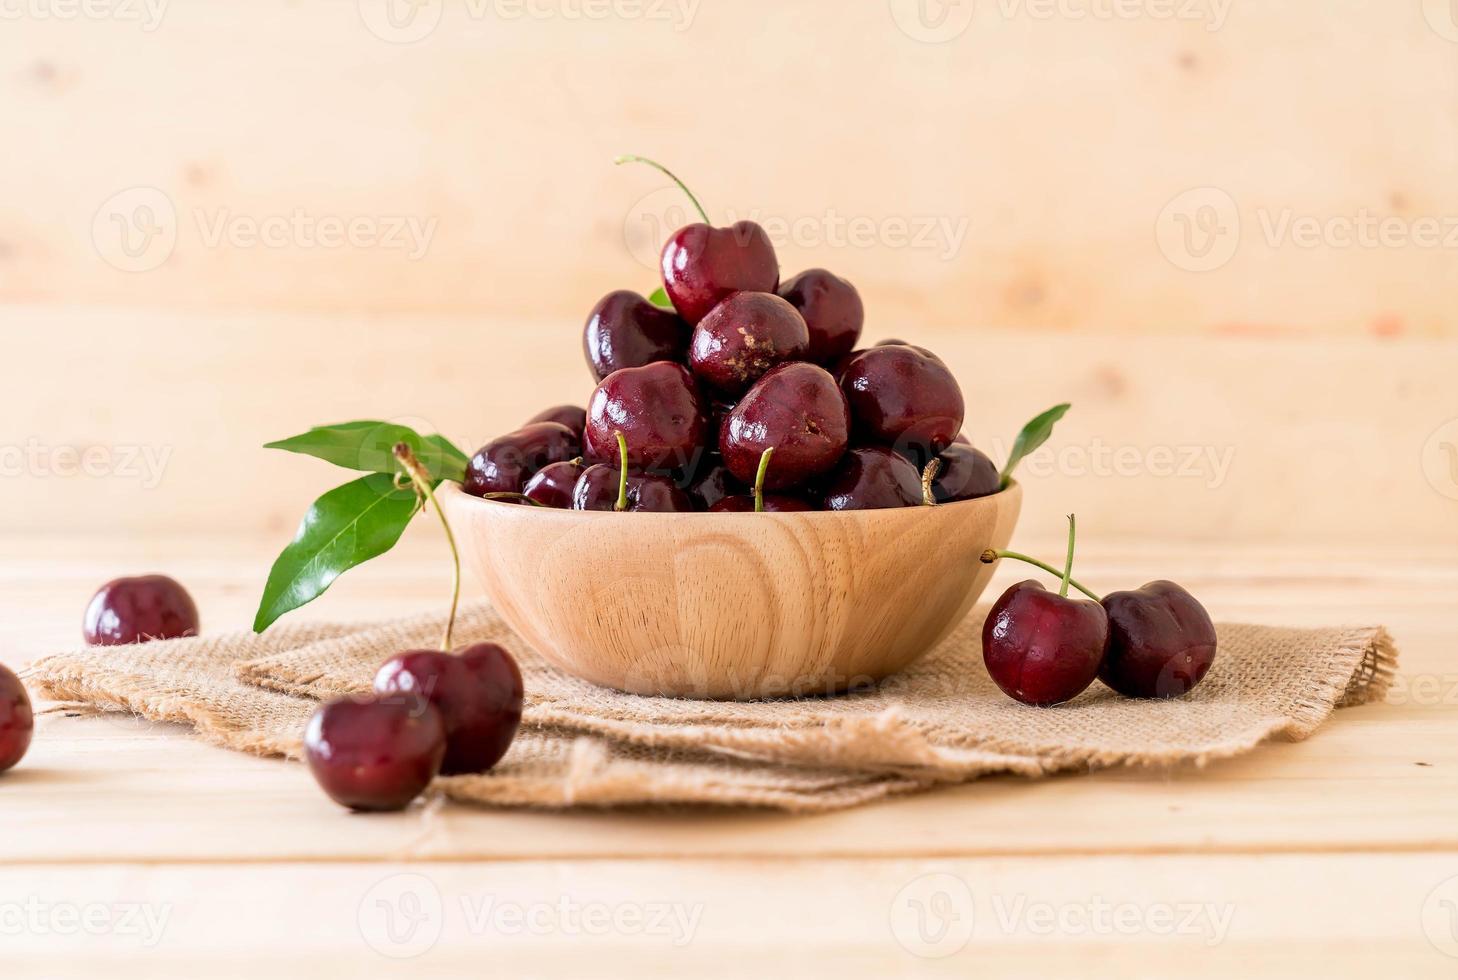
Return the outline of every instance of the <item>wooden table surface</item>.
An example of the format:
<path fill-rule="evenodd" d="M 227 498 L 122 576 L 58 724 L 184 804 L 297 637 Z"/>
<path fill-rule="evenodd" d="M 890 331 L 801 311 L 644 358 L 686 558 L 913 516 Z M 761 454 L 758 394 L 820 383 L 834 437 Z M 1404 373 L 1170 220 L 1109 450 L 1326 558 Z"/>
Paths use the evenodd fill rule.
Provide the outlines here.
<path fill-rule="evenodd" d="M 122 717 L 42 717 L 29 757 L 0 781 L 0 923 L 6 971 L 17 976 L 359 976 L 413 962 L 422 975 L 901 975 L 1128 975 L 1316 973 L 1451 977 L 1458 965 L 1458 559 L 1437 553 L 1369 554 L 1139 543 L 1084 548 L 1080 575 L 1097 589 L 1171 576 L 1202 596 L 1216 618 L 1305 625 L 1384 622 L 1401 647 L 1400 677 L 1386 704 L 1340 711 L 1314 737 L 1199 769 L 1115 770 L 1035 781 L 1003 777 L 823 816 L 704 810 L 544 813 L 431 806 L 392 816 L 350 816 L 324 799 L 301 766 L 231 753 L 193 740 L 184 729 Z M 87 539 L 41 536 L 8 540 L 0 555 L 0 659 L 13 666 L 76 642 L 81 611 L 93 588 L 114 574 L 164 569 L 190 585 L 210 629 L 246 623 L 274 542 L 226 538 Z M 444 587 L 438 542 L 413 534 L 398 554 L 348 575 L 306 616 L 375 615 L 431 608 Z"/>

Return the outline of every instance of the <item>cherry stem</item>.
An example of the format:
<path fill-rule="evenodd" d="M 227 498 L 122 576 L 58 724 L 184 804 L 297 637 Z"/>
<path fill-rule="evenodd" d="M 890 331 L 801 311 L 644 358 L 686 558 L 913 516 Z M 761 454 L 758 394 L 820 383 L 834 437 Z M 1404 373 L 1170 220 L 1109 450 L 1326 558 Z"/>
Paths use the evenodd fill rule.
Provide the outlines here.
<path fill-rule="evenodd" d="M 989 549 L 980 554 L 980 562 L 990 564 L 1002 558 L 1006 558 L 1024 562 L 1040 569 L 1056 577 L 1062 577 L 1063 572 L 1048 564 L 1025 554 L 1008 550 L 1001 550 Z M 1101 601 L 1098 595 L 1083 585 L 1077 580 L 1070 577 L 1067 581 L 1069 585 L 1083 593 L 1095 601 Z"/>
<path fill-rule="evenodd" d="M 440 519 L 451 552 L 453 565 L 451 606 L 441 642 L 441 651 L 449 653 L 451 649 L 453 629 L 459 603 L 461 580 L 459 551 L 450 525 L 433 492 L 433 482 L 407 444 L 402 442 L 393 446 L 393 453 L 415 486 L 417 494 L 423 501 L 427 500 Z"/>
<path fill-rule="evenodd" d="M 683 181 L 665 167 L 657 162 L 647 158 L 635 155 L 625 154 L 615 158 L 614 163 L 618 165 L 630 162 L 642 163 L 657 169 L 671 179 L 688 197 L 706 224 L 712 224 L 707 214 L 697 198 L 688 188 Z"/>
<path fill-rule="evenodd" d="M 1074 555 L 1076 526 L 1074 514 L 1068 515 L 1069 527 L 1066 561 L 1064 570 L 1061 577 L 1061 583 L 1059 593 L 1060 597 L 1066 597 L 1068 592 Z"/>
<path fill-rule="evenodd" d="M 937 502 L 934 493 L 932 485 L 941 468 L 941 461 L 937 458 L 933 458 L 927 464 L 922 473 L 921 479 L 923 499 L 923 505 L 930 506 L 935 506 Z"/>
<path fill-rule="evenodd" d="M 619 489 L 618 497 L 614 507 L 615 511 L 622 512 L 628 509 L 628 450 L 625 435 L 620 429 L 615 434 L 619 446 L 620 462 Z"/>
<path fill-rule="evenodd" d="M 540 507 L 548 507 L 549 505 L 543 503 L 523 493 L 507 491 L 489 492 L 481 495 L 482 499 L 493 500 L 512 500 L 531 504 Z"/>
<path fill-rule="evenodd" d="M 764 483 L 767 473 L 770 460 L 774 452 L 774 446 L 764 449 L 759 462 L 756 477 L 753 489 L 754 509 L 756 513 L 764 513 Z"/>

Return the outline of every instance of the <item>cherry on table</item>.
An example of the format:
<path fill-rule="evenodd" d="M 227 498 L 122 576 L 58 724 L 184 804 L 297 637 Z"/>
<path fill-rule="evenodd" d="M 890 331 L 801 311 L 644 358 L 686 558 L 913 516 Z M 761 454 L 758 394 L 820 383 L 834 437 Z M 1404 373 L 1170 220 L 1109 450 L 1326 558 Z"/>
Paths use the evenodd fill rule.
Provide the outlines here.
<path fill-rule="evenodd" d="M 577 441 L 581 443 L 586 417 L 585 409 L 578 406 L 564 404 L 545 409 L 527 420 L 527 424 L 542 422 L 554 422 L 565 426 L 575 434 Z"/>
<path fill-rule="evenodd" d="M 804 359 L 809 346 L 809 333 L 804 320 L 796 309 L 783 298 L 768 292 L 737 292 L 727 297 L 702 318 L 694 329 L 688 350 L 688 360 L 693 373 L 720 391 L 733 395 L 741 394 L 776 364 Z"/>
<path fill-rule="evenodd" d="M 319 707 L 310 718 L 304 737 L 305 755 L 310 771 L 325 793 L 341 805 L 360 811 L 402 810 L 427 787 L 439 770 L 446 751 L 446 728 L 440 712 L 415 693 L 363 699 L 341 699 Z"/>
<path fill-rule="evenodd" d="M 921 503 L 922 495 L 920 476 L 915 466 L 899 454 L 885 447 L 874 446 L 850 449 L 821 485 L 824 510 L 841 510 L 883 509 L 916 506 Z"/>
<path fill-rule="evenodd" d="M 390 695 L 407 692 L 417 694 L 439 711 L 444 724 L 446 751 L 439 770 L 443 776 L 489 771 L 506 753 L 520 725 L 524 684 L 512 654 L 496 643 L 477 643 L 456 653 L 424 649 L 402 652 L 383 662 L 373 681 L 377 694 Z"/>
<path fill-rule="evenodd" d="M 949 446 L 960 432 L 965 412 L 961 389 L 943 362 L 927 350 L 905 345 L 885 345 L 865 350 L 846 365 L 841 380 L 859 435 L 872 442 L 890 445 L 929 457 Z"/>
<path fill-rule="evenodd" d="M 10 769 L 18 763 L 26 753 L 31 742 L 34 726 L 33 711 L 26 689 L 15 673 L 4 665 L 0 665 L 0 772 Z"/>
<path fill-rule="evenodd" d="M 589 365 L 598 381 L 623 368 L 640 367 L 658 361 L 683 361 L 686 353 L 691 329 L 677 314 L 655 306 L 637 292 L 620 290 L 607 294 L 593 307 L 584 329 L 584 349 Z"/>
<path fill-rule="evenodd" d="M 105 584 L 91 599 L 84 614 L 83 635 L 86 643 L 94 645 L 118 645 L 197 635 L 199 630 L 198 610 L 187 590 L 175 580 L 164 574 L 119 578 Z"/>
<path fill-rule="evenodd" d="M 506 435 L 495 438 L 478 450 L 469 463 L 463 488 L 468 493 L 478 496 L 494 493 L 521 493 L 528 479 L 545 466 L 580 456 L 582 452 L 579 438 L 565 425 L 555 422 L 534 422 Z"/>
<path fill-rule="evenodd" d="M 845 453 L 849 441 L 850 413 L 844 394 L 827 371 L 813 364 L 799 362 L 780 365 L 761 377 L 726 417 L 719 438 L 719 450 L 732 475 L 745 484 L 754 482 L 763 452 L 774 449 L 773 459 L 763 486 L 767 489 L 780 489 L 800 484 L 833 468 Z"/>
<path fill-rule="evenodd" d="M 859 294 L 851 283 L 823 269 L 815 268 L 802 272 L 781 284 L 777 293 L 798 309 L 806 324 L 810 339 L 807 358 L 819 364 L 831 364 L 851 351 L 860 337 L 864 321 L 864 307 Z"/>
<path fill-rule="evenodd" d="M 1144 584 L 1139 589 L 1107 593 L 1101 601 L 1109 623 L 1109 646 L 1098 675 L 1100 680 L 1117 692 L 1131 698 L 1170 698 L 1184 695 L 1203 680 L 1214 660 L 1218 641 L 1215 627 L 1207 611 L 1189 592 L 1173 582 L 1162 580 Z"/>
<path fill-rule="evenodd" d="M 589 402 L 584 448 L 589 459 L 599 462 L 618 459 L 617 432 L 622 432 L 627 439 L 629 466 L 636 468 L 675 468 L 687 465 L 704 444 L 707 422 L 695 379 L 685 366 L 663 360 L 642 367 L 622 369 L 608 376 L 597 386 Z"/>

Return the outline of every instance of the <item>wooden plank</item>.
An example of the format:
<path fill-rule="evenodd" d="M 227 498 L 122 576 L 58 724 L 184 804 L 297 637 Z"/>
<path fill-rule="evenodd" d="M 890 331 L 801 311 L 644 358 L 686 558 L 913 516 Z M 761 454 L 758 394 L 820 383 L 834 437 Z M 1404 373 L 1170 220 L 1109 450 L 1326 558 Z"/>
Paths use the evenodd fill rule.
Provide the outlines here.
<path fill-rule="evenodd" d="M 1354 977 L 1382 969 L 1411 977 L 1451 976 L 1455 951 L 1443 902 L 1458 886 L 1458 853 L 1420 855 L 1030 859 L 903 861 L 869 855 L 853 864 L 808 861 L 636 862 L 232 867 L 102 865 L 86 868 L 35 867 L 0 871 L 0 909 L 7 910 L 6 963 L 22 975 L 72 976 L 105 963 L 108 976 L 366 975 L 405 962 L 436 976 L 478 975 L 483 962 L 495 973 L 550 977 L 633 973 L 646 976 L 841 975 L 1015 976 L 1075 973 L 1081 976 L 1288 976 L 1295 972 Z M 63 933 L 68 915 L 91 916 L 92 928 Z"/>

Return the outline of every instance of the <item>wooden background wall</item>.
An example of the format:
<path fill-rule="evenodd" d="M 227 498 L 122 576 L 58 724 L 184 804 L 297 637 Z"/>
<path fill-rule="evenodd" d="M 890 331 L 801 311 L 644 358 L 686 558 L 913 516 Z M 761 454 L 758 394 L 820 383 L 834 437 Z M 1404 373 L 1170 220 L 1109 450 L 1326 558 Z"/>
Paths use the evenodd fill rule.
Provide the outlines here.
<path fill-rule="evenodd" d="M 1051 449 L 1029 470 L 1029 534 L 1055 533 L 1062 514 L 1077 508 L 1093 543 L 1100 533 L 1450 548 L 1458 539 L 1458 18 L 1446 0 L 1057 0 L 428 0 L 388 10 L 386 0 L 100 0 L 88 15 L 56 0 L 7 6 L 0 30 L 0 378 L 0 530 L 289 533 L 310 497 L 336 476 L 321 464 L 260 452 L 259 443 L 318 423 L 365 415 L 416 418 L 472 445 L 555 401 L 586 398 L 578 335 L 585 311 L 608 289 L 652 287 L 655 243 L 683 216 L 683 200 L 650 170 L 611 166 L 620 151 L 656 156 L 681 172 L 718 220 L 756 216 L 775 236 L 785 273 L 822 264 L 856 281 L 869 307 L 868 337 L 912 336 L 946 355 L 968 388 L 970 435 L 996 453 L 1026 417 L 1064 397 L 1076 405 Z"/>

